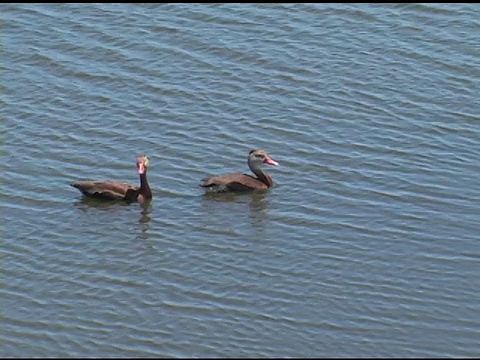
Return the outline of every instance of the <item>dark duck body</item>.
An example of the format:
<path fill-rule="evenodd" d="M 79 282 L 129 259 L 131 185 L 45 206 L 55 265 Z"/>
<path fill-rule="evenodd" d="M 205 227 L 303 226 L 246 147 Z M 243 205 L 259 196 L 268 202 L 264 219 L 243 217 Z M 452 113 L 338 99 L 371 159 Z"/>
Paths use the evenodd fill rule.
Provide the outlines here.
<path fill-rule="evenodd" d="M 140 186 L 136 186 L 123 182 L 112 180 L 90 180 L 80 181 L 70 184 L 79 190 L 84 196 L 94 198 L 109 200 L 123 200 L 129 202 L 133 202 L 137 201 L 141 202 L 153 199 L 152 198 L 152 192 L 148 183 L 147 176 L 147 170 L 149 165 L 149 161 L 147 155 L 142 155 L 137 158 L 137 168 L 140 179 Z"/>

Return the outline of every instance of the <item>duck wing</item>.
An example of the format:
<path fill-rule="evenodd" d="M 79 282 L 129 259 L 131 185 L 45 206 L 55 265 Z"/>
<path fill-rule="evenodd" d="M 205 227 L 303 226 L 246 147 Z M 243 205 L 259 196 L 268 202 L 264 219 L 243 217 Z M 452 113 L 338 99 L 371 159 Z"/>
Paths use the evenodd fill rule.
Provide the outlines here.
<path fill-rule="evenodd" d="M 105 180 L 107 181 L 95 181 L 88 180 L 76 182 L 70 185 L 81 191 L 83 195 L 90 197 L 107 199 L 112 200 L 125 200 L 128 191 L 129 197 L 131 197 L 132 192 L 138 192 L 139 188 L 130 184 L 117 181 Z"/>
<path fill-rule="evenodd" d="M 230 174 L 205 178 L 200 185 L 203 187 L 210 187 L 222 192 L 229 191 L 234 192 L 238 192 L 259 189 L 268 189 L 267 185 L 255 177 L 245 174 L 237 173 Z"/>

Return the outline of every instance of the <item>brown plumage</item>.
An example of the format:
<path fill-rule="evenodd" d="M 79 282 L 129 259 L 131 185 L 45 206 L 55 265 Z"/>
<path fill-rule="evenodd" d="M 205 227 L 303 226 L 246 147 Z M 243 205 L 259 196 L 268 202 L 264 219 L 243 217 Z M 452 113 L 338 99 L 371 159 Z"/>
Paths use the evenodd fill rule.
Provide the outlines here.
<path fill-rule="evenodd" d="M 140 202 L 152 199 L 152 193 L 147 180 L 147 170 L 149 165 L 149 161 L 147 155 L 142 155 L 137 158 L 137 168 L 140 179 L 140 186 L 135 186 L 130 184 L 112 180 L 98 181 L 89 180 L 76 182 L 70 185 L 80 190 L 82 194 L 88 197 L 98 198 L 108 200 L 124 200 L 129 202 L 140 201 Z"/>
<path fill-rule="evenodd" d="M 268 189 L 273 186 L 273 182 L 270 176 L 261 170 L 261 166 L 265 164 L 277 166 L 277 162 L 270 158 L 264 150 L 250 150 L 248 157 L 248 165 L 250 169 L 257 177 L 248 174 L 236 173 L 218 176 L 214 176 L 203 179 L 200 185 L 208 191 L 217 192 L 239 192 L 260 189 Z"/>

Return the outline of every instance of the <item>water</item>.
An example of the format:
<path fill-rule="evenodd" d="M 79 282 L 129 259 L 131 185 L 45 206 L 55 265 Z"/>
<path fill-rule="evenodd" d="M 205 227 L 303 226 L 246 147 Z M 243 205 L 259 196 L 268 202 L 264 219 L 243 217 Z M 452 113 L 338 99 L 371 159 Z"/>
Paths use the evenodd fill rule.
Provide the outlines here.
<path fill-rule="evenodd" d="M 479 9 L 473 4 L 69 4 L 3 4 L 2 9 L 2 218 L 2 333 L 0 356 L 11 357 L 480 357 L 479 278 L 480 129 L 479 124 L 480 35 Z M 247 170 L 246 159 L 249 149 L 264 148 L 281 166 L 267 168 L 277 186 L 265 193 L 218 196 L 205 195 L 198 185 L 203 176 Z M 114 179 L 138 184 L 134 159 L 143 152 L 150 157 L 149 181 L 155 197 L 150 204 L 113 204 L 85 199 L 68 183 L 83 179 Z"/>

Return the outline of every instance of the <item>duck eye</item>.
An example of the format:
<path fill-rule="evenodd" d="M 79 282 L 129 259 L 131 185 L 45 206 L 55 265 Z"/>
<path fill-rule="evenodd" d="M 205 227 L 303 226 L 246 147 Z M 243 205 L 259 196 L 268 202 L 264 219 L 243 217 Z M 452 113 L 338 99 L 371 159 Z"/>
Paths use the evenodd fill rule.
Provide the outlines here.
<path fill-rule="evenodd" d="M 263 159 L 264 157 L 264 155 L 260 154 L 259 154 L 254 155 L 258 158 L 259 158 Z"/>

